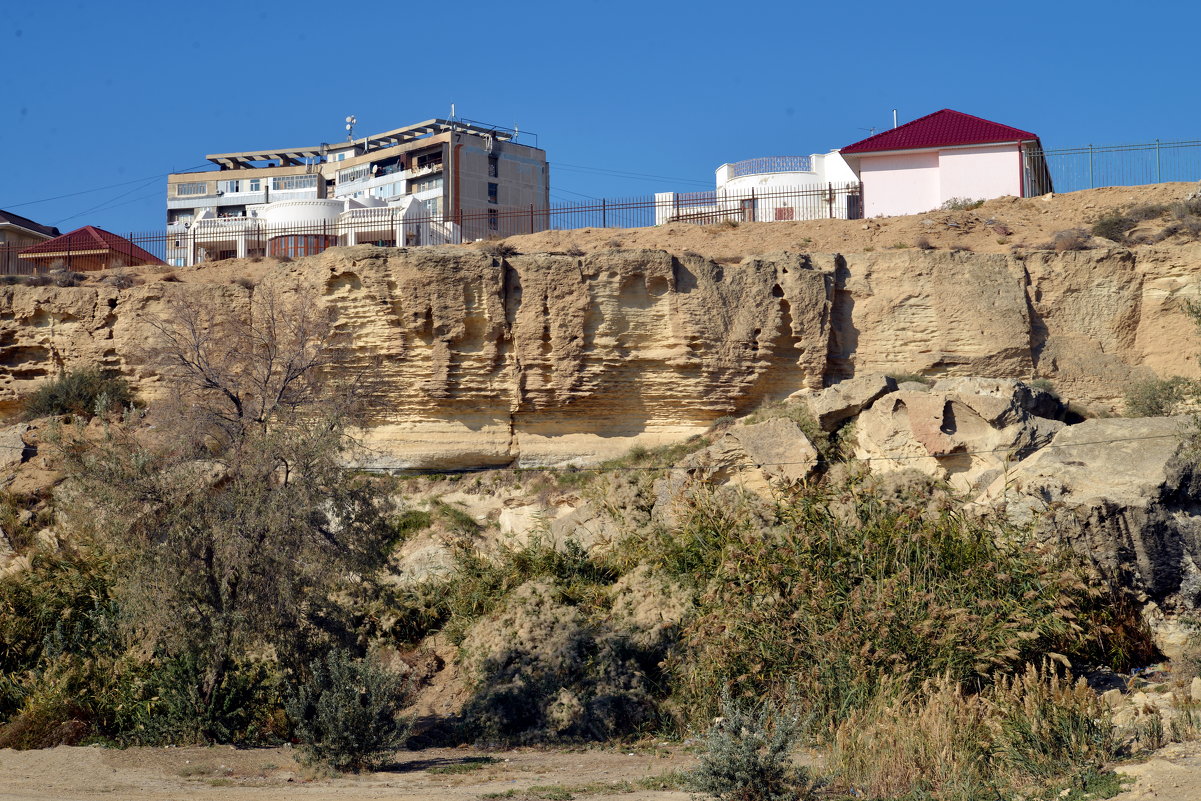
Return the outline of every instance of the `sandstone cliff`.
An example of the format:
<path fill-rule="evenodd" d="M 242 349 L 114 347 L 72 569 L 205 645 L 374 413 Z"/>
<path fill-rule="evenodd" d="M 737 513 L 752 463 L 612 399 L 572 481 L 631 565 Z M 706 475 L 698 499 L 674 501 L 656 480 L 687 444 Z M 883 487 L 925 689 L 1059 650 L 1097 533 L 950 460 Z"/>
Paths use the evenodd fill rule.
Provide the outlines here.
<path fill-rule="evenodd" d="M 867 372 L 1052 379 L 1063 396 L 1101 407 L 1119 403 L 1132 376 L 1198 374 L 1194 330 L 1181 309 L 1201 281 L 1201 245 L 1018 255 L 902 250 L 843 256 L 775 253 L 728 264 L 655 250 L 612 250 L 581 256 L 543 253 L 500 257 L 467 248 L 382 249 L 365 246 L 335 250 L 298 262 L 267 265 L 260 282 L 284 288 L 304 286 L 332 308 L 343 343 L 343 369 L 370 376 L 375 394 L 364 465 L 447 467 L 558 463 L 605 458 L 639 444 L 654 445 L 704 430 L 719 416 L 746 412 L 763 402 Z M 153 333 L 145 321 L 163 312 L 170 293 L 207 294 L 235 307 L 246 302 L 252 289 L 217 282 L 201 268 L 180 284 L 154 280 L 123 291 L 98 283 L 77 287 L 0 286 L 0 403 L 11 409 L 19 396 L 59 369 L 97 364 L 121 370 L 149 397 L 157 391 L 157 378 L 140 352 Z"/>

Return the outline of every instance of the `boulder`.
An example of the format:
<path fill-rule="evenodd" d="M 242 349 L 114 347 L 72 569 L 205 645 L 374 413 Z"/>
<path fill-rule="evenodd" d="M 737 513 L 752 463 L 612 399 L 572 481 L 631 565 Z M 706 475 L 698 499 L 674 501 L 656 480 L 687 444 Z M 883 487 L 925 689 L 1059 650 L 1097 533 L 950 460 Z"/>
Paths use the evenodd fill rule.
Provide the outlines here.
<path fill-rule="evenodd" d="M 1002 508 L 1015 523 L 1033 523 L 1045 537 L 1066 543 L 1091 560 L 1110 580 L 1134 591 L 1169 614 L 1201 608 L 1201 475 L 1190 447 L 1191 420 L 1188 416 L 1156 418 L 1118 418 L 1089 420 L 1058 431 L 1049 446 L 1028 457 L 990 486 L 983 500 Z"/>
<path fill-rule="evenodd" d="M 0 429 L 0 471 L 17 466 L 22 463 L 27 452 L 34 450 L 24 442 L 24 438 L 30 426 L 26 423 L 21 423 Z"/>
<path fill-rule="evenodd" d="M 914 391 L 903 389 L 885 396 L 856 419 L 856 458 L 867 461 L 875 474 L 912 468 L 949 483 L 958 490 L 973 492 L 985 487 L 1017 461 L 1046 444 L 1065 423 L 1032 415 L 1027 406 L 1032 406 L 1030 389 L 1017 381 L 995 380 L 977 385 L 968 382 Z"/>
<path fill-rule="evenodd" d="M 889 376 L 873 373 L 845 380 L 827 388 L 808 399 L 807 403 L 814 417 L 823 430 L 830 432 L 835 430 L 842 422 L 857 415 L 881 397 L 897 389 L 897 382 Z"/>
<path fill-rule="evenodd" d="M 712 445 L 683 459 L 669 481 L 675 490 L 687 483 L 698 481 L 713 485 L 734 485 L 762 494 L 769 494 L 775 482 L 794 484 L 807 478 L 818 468 L 819 460 L 818 451 L 796 422 L 786 418 L 774 418 L 760 423 L 734 427 Z"/>

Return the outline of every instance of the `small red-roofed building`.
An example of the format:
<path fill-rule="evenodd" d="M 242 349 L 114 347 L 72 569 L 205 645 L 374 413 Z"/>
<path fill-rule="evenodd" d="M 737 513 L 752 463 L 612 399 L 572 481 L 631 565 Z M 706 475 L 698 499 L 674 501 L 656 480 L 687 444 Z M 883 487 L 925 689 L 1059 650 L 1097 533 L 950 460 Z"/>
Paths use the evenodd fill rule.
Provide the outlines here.
<path fill-rule="evenodd" d="M 1008 195 L 1020 197 L 1042 194 L 1052 190 L 1051 180 L 1042 155 L 1042 147 L 1037 134 L 945 108 L 842 148 L 838 151 L 862 182 L 865 217 L 911 214 L 935 210 L 951 199 L 983 200 Z"/>
<path fill-rule="evenodd" d="M 20 252 L 21 259 L 35 264 L 40 272 L 61 268 L 76 271 L 89 271 L 143 265 L 164 265 L 163 261 L 125 238 L 93 226 L 85 226 L 75 230 L 25 249 Z"/>

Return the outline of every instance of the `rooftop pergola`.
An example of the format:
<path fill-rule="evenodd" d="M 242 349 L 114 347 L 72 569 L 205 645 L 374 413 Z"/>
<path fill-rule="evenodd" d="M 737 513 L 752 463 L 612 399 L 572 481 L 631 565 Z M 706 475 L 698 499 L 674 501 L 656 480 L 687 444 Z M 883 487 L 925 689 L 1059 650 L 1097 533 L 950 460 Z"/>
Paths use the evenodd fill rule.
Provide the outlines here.
<path fill-rule="evenodd" d="M 366 152 L 387 148 L 435 135 L 455 131 L 466 132 L 481 136 L 491 136 L 501 141 L 511 141 L 517 133 L 508 128 L 492 127 L 472 122 L 434 119 L 353 141 L 364 145 Z M 207 155 L 207 160 L 217 165 L 223 170 L 257 168 L 268 162 L 277 163 L 279 167 L 301 165 L 307 159 L 315 159 L 324 156 L 333 146 L 324 144 L 314 147 L 276 149 Z"/>

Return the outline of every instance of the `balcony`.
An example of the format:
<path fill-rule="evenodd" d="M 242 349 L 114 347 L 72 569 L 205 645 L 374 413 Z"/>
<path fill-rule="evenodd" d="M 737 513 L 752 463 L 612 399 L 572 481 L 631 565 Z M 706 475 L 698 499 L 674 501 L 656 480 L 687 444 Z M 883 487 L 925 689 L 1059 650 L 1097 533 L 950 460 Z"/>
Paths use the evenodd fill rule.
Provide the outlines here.
<path fill-rule="evenodd" d="M 784 156 L 782 157 L 770 157 L 750 159 L 738 162 L 732 164 L 732 177 L 739 177 L 749 175 L 788 172 L 812 172 L 809 156 Z"/>

